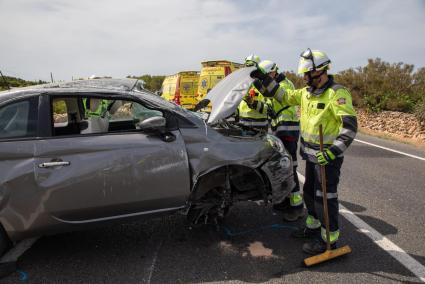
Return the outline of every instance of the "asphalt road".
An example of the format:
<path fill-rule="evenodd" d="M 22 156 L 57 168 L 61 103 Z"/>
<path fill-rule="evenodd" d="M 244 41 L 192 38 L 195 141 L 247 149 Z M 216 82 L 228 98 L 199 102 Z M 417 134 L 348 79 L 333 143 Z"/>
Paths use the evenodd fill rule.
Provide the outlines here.
<path fill-rule="evenodd" d="M 233 208 L 228 216 L 222 229 L 218 231 L 209 227 L 188 229 L 184 216 L 177 215 L 141 222 L 107 227 L 88 231 L 62 234 L 40 238 L 19 260 L 17 271 L 4 279 L 0 279 L 0 283 L 214 283 L 263 283 L 394 283 L 403 282 L 420 283 L 420 279 L 396 259 L 370 239 L 367 235 L 345 218 L 341 217 L 342 234 L 340 244 L 349 244 L 353 250 L 352 254 L 312 268 L 305 268 L 301 264 L 305 254 L 301 251 L 302 241 L 290 238 L 290 233 L 299 223 L 283 223 L 280 216 L 267 207 L 253 203 L 243 203 Z M 425 263 L 425 161 L 355 141 L 347 151 L 340 186 L 340 200 L 342 205 L 412 257 L 423 267 Z M 359 134 L 357 139 L 425 158 L 425 151 L 406 145 Z M 303 174 L 304 166 L 301 162 L 299 173 Z"/>

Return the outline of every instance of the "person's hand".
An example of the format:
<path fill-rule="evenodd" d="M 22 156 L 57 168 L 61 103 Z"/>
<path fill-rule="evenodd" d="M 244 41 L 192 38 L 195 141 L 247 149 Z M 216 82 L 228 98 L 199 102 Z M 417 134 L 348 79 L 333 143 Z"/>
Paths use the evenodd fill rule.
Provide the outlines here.
<path fill-rule="evenodd" d="M 280 82 L 286 79 L 286 77 L 284 73 L 282 73 L 284 72 L 280 73 L 276 76 L 275 80 L 278 82 Z"/>
<path fill-rule="evenodd" d="M 258 66 L 257 65 L 257 69 L 253 70 L 250 74 L 251 78 L 262 80 L 264 80 L 267 76 L 267 75 L 266 71 L 262 68 Z"/>
<path fill-rule="evenodd" d="M 267 105 L 267 112 L 268 116 L 272 119 L 276 119 L 277 118 L 277 114 L 276 113 L 271 105 Z"/>
<path fill-rule="evenodd" d="M 319 164 L 323 166 L 328 164 L 336 158 L 335 155 L 328 149 L 323 150 L 325 151 L 319 151 L 316 155 L 317 159 Z"/>
<path fill-rule="evenodd" d="M 249 95 L 246 95 L 244 99 L 248 105 L 251 105 L 253 103 L 254 99 L 254 98 Z"/>

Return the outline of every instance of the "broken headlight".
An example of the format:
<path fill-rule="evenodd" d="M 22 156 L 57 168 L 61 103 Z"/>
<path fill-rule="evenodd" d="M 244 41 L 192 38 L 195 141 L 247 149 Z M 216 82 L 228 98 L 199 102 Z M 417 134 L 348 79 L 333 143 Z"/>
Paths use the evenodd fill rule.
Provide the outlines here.
<path fill-rule="evenodd" d="M 284 154 L 286 151 L 284 146 L 281 140 L 277 137 L 273 135 L 268 134 L 267 133 L 266 138 L 271 147 L 280 153 Z"/>

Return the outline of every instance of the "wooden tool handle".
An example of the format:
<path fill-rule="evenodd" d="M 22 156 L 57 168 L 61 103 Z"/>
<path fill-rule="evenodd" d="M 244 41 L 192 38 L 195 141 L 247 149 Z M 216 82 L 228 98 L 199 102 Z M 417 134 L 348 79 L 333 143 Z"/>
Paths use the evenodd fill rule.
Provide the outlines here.
<path fill-rule="evenodd" d="M 326 175 L 325 166 L 321 165 L 320 166 L 321 183 L 323 202 L 323 211 L 325 224 L 326 232 L 327 246 L 327 250 L 330 250 L 330 237 L 329 218 L 328 211 L 327 198 L 326 179 Z M 324 151 L 323 140 L 323 129 L 321 123 L 319 126 L 319 131 L 320 151 L 322 152 Z"/>

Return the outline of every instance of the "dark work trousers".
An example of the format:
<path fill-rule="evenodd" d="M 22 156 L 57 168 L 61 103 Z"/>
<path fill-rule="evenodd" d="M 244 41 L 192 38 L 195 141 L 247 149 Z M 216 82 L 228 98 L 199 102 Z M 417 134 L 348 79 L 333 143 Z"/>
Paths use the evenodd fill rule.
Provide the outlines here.
<path fill-rule="evenodd" d="M 294 166 L 293 167 L 293 175 L 295 183 L 296 186 L 293 188 L 292 193 L 300 191 L 300 187 L 298 178 L 297 169 L 297 155 L 298 141 L 298 137 L 295 139 L 294 137 L 290 136 L 288 140 L 285 136 L 280 136 L 282 137 L 279 137 L 283 143 L 286 149 L 290 154 L 292 158 Z M 301 205 L 295 206 L 298 207 L 303 207 L 302 203 Z"/>
<path fill-rule="evenodd" d="M 306 160 L 305 181 L 303 189 L 304 197 L 304 201 L 309 214 L 315 218 L 320 220 L 323 229 L 325 228 L 325 224 L 323 216 L 323 201 L 321 188 L 320 165 Z M 337 188 L 339 181 L 341 167 L 343 162 L 343 158 L 338 158 L 325 166 L 326 177 L 327 199 L 329 218 L 330 231 L 335 233 L 339 228 L 338 221 L 339 211 L 339 207 L 337 193 Z"/>

